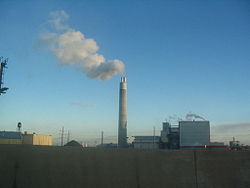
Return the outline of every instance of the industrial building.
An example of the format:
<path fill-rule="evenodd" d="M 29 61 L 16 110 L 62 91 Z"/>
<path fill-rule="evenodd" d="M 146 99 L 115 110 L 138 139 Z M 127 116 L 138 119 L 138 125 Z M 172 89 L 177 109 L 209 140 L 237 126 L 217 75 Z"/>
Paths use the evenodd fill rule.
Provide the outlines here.
<path fill-rule="evenodd" d="M 202 148 L 207 146 L 210 145 L 210 126 L 209 121 L 180 121 L 179 124 L 180 144 L 180 149 L 189 149 Z"/>
<path fill-rule="evenodd" d="M 170 125 L 170 123 L 168 122 L 163 122 L 163 127 L 161 133 L 160 141 L 160 145 L 159 147 L 163 149 L 179 149 L 179 127 L 178 125 L 174 126 Z"/>
<path fill-rule="evenodd" d="M 221 142 L 211 142 L 210 139 L 210 122 L 205 120 L 199 121 L 191 120 L 187 120 L 189 121 L 179 121 L 178 125 L 172 125 L 168 122 L 163 122 L 163 128 L 161 132 L 160 143 L 159 147 L 162 149 L 172 149 L 193 150 L 219 150 L 223 150 L 227 149 L 227 146 L 223 145 L 225 144 Z"/>
<path fill-rule="evenodd" d="M 42 145 L 51 146 L 52 144 L 52 136 L 45 135 L 33 133 L 34 134 L 28 134 L 26 131 L 23 135 L 22 133 L 23 140 L 23 144 L 34 145 Z"/>
<path fill-rule="evenodd" d="M 160 136 L 134 136 L 134 140 L 132 144 L 133 148 L 148 149 L 155 149 L 159 148 L 166 149 L 202 149 L 207 148 L 210 144 L 210 123 L 200 116 L 195 114 L 189 113 L 186 117 L 186 121 L 179 121 L 178 125 L 171 126 L 169 122 L 163 122 L 163 127 Z M 119 109 L 118 132 L 118 148 L 125 148 L 129 146 L 127 142 L 127 82 L 126 77 L 121 77 L 120 83 L 119 94 Z M 192 118 L 198 118 L 202 121 L 196 121 Z"/>
<path fill-rule="evenodd" d="M 215 150 L 222 149 L 224 150 L 228 148 L 222 142 L 210 142 L 210 122 L 206 120 L 197 121 L 193 120 L 187 120 L 185 121 L 179 121 L 177 125 L 172 125 L 168 122 L 163 122 L 160 136 L 134 136 L 134 140 L 132 144 L 133 148 L 140 149 L 158 149 L 156 148 L 165 149 L 170 149 L 193 150 Z"/>
<path fill-rule="evenodd" d="M 159 149 L 160 139 L 160 137 L 158 136 L 134 136 L 134 141 L 132 142 L 133 148 L 138 149 Z"/>
<path fill-rule="evenodd" d="M 26 131 L 23 135 L 20 131 L 0 131 L 0 144 L 19 144 L 36 145 L 42 145 L 51 146 L 52 144 L 52 136 L 45 135 L 33 133 L 34 134 L 28 134 Z"/>
<path fill-rule="evenodd" d="M 210 144 L 210 126 L 209 121 L 196 121 L 192 120 L 194 121 L 179 121 L 178 125 L 171 126 L 169 122 L 163 122 L 163 128 L 161 132 L 161 137 L 160 148 L 165 149 L 197 149 L 204 148 Z"/>
<path fill-rule="evenodd" d="M 121 77 L 119 91 L 119 109 L 118 132 L 118 143 L 117 147 L 122 148 L 132 147 L 138 149 L 158 149 L 156 148 L 165 149 L 214 149 L 212 148 L 221 149 L 227 148 L 221 143 L 210 143 L 210 122 L 206 120 L 202 117 L 196 114 L 190 113 L 186 114 L 186 120 L 178 121 L 178 125 L 172 125 L 168 122 L 163 122 L 163 127 L 160 136 L 133 136 L 134 138 L 132 145 L 127 143 L 127 82 L 126 77 Z M 101 147 L 106 147 L 106 145 L 104 146 L 102 141 Z M 198 117 L 199 121 L 196 120 Z"/>
<path fill-rule="evenodd" d="M 6 131 L 0 131 L 0 144 L 22 144 L 22 136 L 20 132 Z"/>
<path fill-rule="evenodd" d="M 234 136 L 232 141 L 229 141 L 229 146 L 233 148 L 241 146 L 240 145 L 240 141 L 235 140 Z"/>

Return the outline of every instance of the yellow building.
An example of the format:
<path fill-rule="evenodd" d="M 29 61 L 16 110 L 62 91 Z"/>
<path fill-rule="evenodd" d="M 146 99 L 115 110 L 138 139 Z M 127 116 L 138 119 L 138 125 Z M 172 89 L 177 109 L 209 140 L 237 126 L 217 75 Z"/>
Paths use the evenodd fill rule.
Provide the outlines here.
<path fill-rule="evenodd" d="M 27 134 L 27 132 L 26 132 L 22 135 L 23 139 L 23 144 L 34 145 L 44 145 L 51 146 L 52 144 L 52 136 L 45 135 L 39 134 L 34 134 L 36 133 L 31 134 Z"/>
<path fill-rule="evenodd" d="M 22 144 L 22 137 L 21 132 L 5 131 L 0 131 L 0 144 Z"/>

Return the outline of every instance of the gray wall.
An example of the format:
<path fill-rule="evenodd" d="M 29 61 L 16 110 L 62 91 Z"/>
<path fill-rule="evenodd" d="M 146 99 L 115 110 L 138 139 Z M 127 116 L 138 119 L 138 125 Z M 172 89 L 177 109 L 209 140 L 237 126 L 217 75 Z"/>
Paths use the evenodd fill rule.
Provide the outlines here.
<path fill-rule="evenodd" d="M 181 121 L 179 122 L 180 132 L 180 147 L 183 146 L 200 146 L 209 145 L 210 141 L 210 128 L 209 121 Z"/>
<path fill-rule="evenodd" d="M 93 188 L 97 187 L 104 188 L 177 188 L 236 188 L 250 187 L 250 152 L 211 151 L 181 151 L 153 150 L 115 149 L 85 149 L 70 147 L 59 147 L 19 145 L 0 145 L 0 187 L 5 188 Z"/>

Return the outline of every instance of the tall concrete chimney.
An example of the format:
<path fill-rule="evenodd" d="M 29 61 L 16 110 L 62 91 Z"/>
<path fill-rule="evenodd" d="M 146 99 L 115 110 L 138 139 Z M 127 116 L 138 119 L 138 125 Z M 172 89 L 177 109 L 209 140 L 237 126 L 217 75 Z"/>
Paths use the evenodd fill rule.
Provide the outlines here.
<path fill-rule="evenodd" d="M 119 122 L 118 139 L 118 147 L 125 148 L 123 147 L 127 147 L 127 86 L 126 77 L 121 77 L 120 86 L 119 103 Z"/>

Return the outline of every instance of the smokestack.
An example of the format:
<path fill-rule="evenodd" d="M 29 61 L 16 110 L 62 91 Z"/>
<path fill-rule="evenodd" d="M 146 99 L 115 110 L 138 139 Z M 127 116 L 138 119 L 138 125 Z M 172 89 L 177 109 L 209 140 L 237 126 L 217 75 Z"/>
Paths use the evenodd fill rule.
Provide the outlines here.
<path fill-rule="evenodd" d="M 118 139 L 118 147 L 123 148 L 127 147 L 127 86 L 126 77 L 121 77 L 120 86 L 119 103 L 119 122 Z"/>

